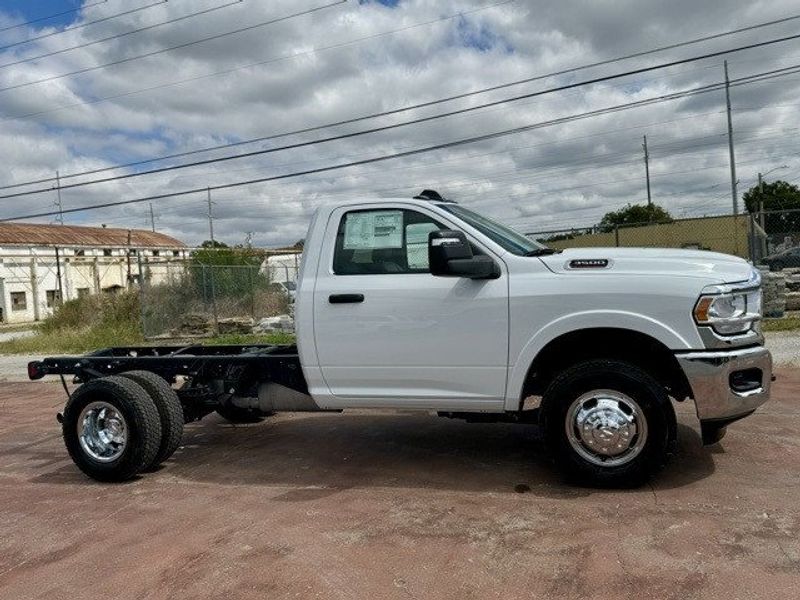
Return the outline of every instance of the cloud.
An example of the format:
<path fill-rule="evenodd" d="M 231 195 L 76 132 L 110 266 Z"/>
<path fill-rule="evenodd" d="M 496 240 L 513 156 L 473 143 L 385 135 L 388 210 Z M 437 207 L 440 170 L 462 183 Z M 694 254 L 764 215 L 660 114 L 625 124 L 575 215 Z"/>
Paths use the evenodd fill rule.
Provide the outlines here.
<path fill-rule="evenodd" d="M 699 5 L 695 2 L 521 2 L 407 0 L 400 2 L 353 2 L 257 29 L 71 77 L 0 92 L 0 185 L 96 168 L 306 127 L 422 102 L 789 15 L 795 4 L 786 0 Z M 641 142 L 646 133 L 650 147 L 653 198 L 677 215 L 725 211 L 730 204 L 724 94 L 714 92 L 423 155 L 214 193 L 215 234 L 235 244 L 253 230 L 255 243 L 266 246 L 292 243 L 303 236 L 311 213 L 321 203 L 345 197 L 408 196 L 430 187 L 528 232 L 595 223 L 606 212 L 646 198 Z M 412 126 L 294 150 L 62 191 L 63 205 L 69 208 L 274 175 L 387 154 L 562 117 L 720 81 L 723 61 L 717 58 Z M 225 0 L 201 0 L 190 3 L 177 1 L 0 52 L 0 87 L 51 77 L 198 40 L 323 4 L 310 1 L 243 2 L 205 15 L 5 69 L 3 65 L 225 4 Z M 800 74 L 732 89 L 740 180 L 744 191 L 758 172 L 789 163 L 782 177 L 799 179 L 796 141 Z M 437 113 L 565 83 L 794 33 L 796 22 L 486 94 L 383 119 L 256 144 L 245 149 L 267 148 Z M 154 202 L 158 228 L 194 244 L 207 238 L 205 193 Z M 732 78 L 800 63 L 800 47 L 794 42 L 728 56 Z M 67 222 L 146 227 L 150 207 L 145 203 L 68 215 Z M 5 218 L 53 208 L 54 192 L 0 202 L 0 216 Z M 120 12 L 119 4 L 108 3 L 81 12 L 75 24 Z M 33 27 L 9 31 L 5 44 L 53 30 Z M 0 24 L 17 18 L 0 11 Z M 229 153 L 219 150 L 196 158 Z"/>

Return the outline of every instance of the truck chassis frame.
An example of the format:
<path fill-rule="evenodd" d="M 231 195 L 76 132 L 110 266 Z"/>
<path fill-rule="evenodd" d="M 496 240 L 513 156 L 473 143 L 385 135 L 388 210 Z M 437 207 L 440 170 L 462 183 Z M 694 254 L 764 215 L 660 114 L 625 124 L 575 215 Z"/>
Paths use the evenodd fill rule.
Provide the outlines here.
<path fill-rule="evenodd" d="M 181 378 L 185 379 L 183 385 L 175 390 L 183 407 L 187 421 L 197 420 L 213 411 L 228 398 L 235 396 L 256 396 L 258 384 L 269 382 L 278 384 L 303 394 L 309 394 L 296 345 L 229 345 L 215 346 L 189 345 L 185 346 L 139 346 L 106 348 L 86 355 L 49 358 L 28 363 L 28 375 L 33 381 L 48 375 L 60 375 L 66 387 L 65 376 L 73 376 L 72 383 L 81 384 L 110 375 L 139 370 L 155 373 L 171 384 Z"/>

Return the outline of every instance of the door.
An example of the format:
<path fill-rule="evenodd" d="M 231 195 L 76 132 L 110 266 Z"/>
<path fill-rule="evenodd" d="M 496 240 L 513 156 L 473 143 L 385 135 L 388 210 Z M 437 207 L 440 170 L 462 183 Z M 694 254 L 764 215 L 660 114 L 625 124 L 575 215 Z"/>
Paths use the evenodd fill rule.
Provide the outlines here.
<path fill-rule="evenodd" d="M 504 264 L 495 257 L 503 272 L 499 279 L 485 280 L 432 276 L 428 271 L 427 239 L 429 231 L 445 228 L 441 217 L 423 210 L 389 205 L 373 208 L 350 208 L 333 211 L 323 244 L 314 293 L 314 334 L 320 370 L 331 395 L 326 404 L 330 406 L 374 406 L 432 408 L 456 410 L 501 410 L 505 391 L 508 347 L 508 283 Z"/>

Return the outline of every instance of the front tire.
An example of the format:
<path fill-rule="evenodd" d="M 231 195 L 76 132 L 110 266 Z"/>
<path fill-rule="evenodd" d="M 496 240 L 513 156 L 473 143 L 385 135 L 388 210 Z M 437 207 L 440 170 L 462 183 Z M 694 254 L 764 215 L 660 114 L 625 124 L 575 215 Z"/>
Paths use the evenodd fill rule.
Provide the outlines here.
<path fill-rule="evenodd" d="M 540 408 L 540 421 L 548 449 L 560 469 L 569 477 L 579 482 L 604 487 L 629 487 L 641 485 L 666 462 L 669 445 L 669 426 L 672 408 L 666 391 L 653 377 L 635 365 L 619 361 L 597 360 L 576 364 L 557 376 L 545 391 Z"/>
<path fill-rule="evenodd" d="M 157 409 L 153 401 L 144 389 L 132 380 L 117 376 L 110 376 L 86 382 L 70 396 L 63 413 L 62 428 L 65 445 L 74 463 L 88 476 L 99 481 L 116 482 L 130 479 L 152 462 L 158 451 L 161 439 L 161 426 Z"/>

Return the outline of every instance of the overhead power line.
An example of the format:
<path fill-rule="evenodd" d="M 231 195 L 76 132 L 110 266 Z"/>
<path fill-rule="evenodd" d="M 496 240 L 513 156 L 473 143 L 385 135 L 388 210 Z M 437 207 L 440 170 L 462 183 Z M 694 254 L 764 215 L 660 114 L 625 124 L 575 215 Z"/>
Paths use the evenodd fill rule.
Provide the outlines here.
<path fill-rule="evenodd" d="M 722 55 L 800 38 L 800 34 L 789 36 L 687 58 L 567 84 L 433 115 L 387 125 L 281 146 L 202 160 L 75 183 L 59 186 L 62 190 L 161 173 L 198 166 L 262 155 L 352 138 L 432 121 L 456 115 L 468 113 L 507 103 L 604 82 L 710 58 Z M 37 189 L 0 195 L 0 199 L 19 197 L 51 191 L 52 188 L 37 188 Z M 262 139 L 275 139 L 319 129 L 325 126 L 319 126 L 268 136 Z M 364 120 L 393 113 L 398 111 L 389 111 L 359 118 L 356 120 Z M 327 127 L 356 121 L 352 119 L 327 126 Z M 781 72 L 786 69 L 777 69 L 761 75 Z M 70 174 L 69 178 L 90 173 Z M 25 184 L 13 184 L 17 187 Z M 62 176 L 62 180 L 68 176 Z"/>
<path fill-rule="evenodd" d="M 193 77 L 174 80 L 161 84 L 88 100 L 54 108 L 0 118 L 0 121 L 15 120 L 42 115 L 82 106 L 93 105 L 146 92 L 168 88 L 173 86 L 240 71 L 249 68 L 273 63 L 319 52 L 344 47 L 373 39 L 456 18 L 515 2 L 517 0 L 502 0 L 502 1 L 430 20 L 387 31 L 381 32 L 344 42 L 278 57 Z"/>
<path fill-rule="evenodd" d="M 616 112 L 724 89 L 725 83 L 719 82 L 685 90 L 607 107 L 537 123 L 419 148 L 321 167 L 241 181 L 160 194 L 125 200 L 105 202 L 87 206 L 64 209 L 64 213 L 80 212 L 190 195 L 204 192 L 221 190 L 321 173 L 330 172 L 347 168 L 417 155 L 513 135 L 537 129 Z M 53 216 L 54 212 L 41 212 L 0 219 L 0 222 Z M 766 72 L 731 80 L 731 85 L 741 85 L 755 81 L 771 72 Z M 800 64 L 793 66 L 795 72 L 800 71 Z"/>
<path fill-rule="evenodd" d="M 160 0 L 147 5 L 106 16 L 95 20 L 85 22 L 70 26 L 45 34 L 29 38 L 9 44 L 0 47 L 0 51 L 2 51 L 51 37 L 85 28 L 92 25 L 108 21 L 113 19 L 132 14 L 165 4 L 169 0 Z"/>
<path fill-rule="evenodd" d="M 631 57 L 649 54 L 678 46 L 674 44 L 669 46 L 642 52 L 608 61 L 604 61 L 519 80 L 400 108 L 388 110 L 334 122 L 251 139 L 166 155 L 154 158 L 75 173 L 62 175 L 62 180 L 110 171 L 122 168 L 140 166 L 169 159 L 186 157 L 206 152 L 242 146 L 325 129 L 424 108 L 468 97 L 585 69 L 612 62 L 624 60 Z M 659 65 L 629 72 L 633 74 L 660 69 L 686 62 L 691 62 L 748 49 L 764 44 L 777 43 L 787 41 L 786 37 L 747 46 Z M 769 22 L 684 42 L 680 45 L 695 44 L 700 40 L 717 38 L 739 32 L 799 18 L 799 15 Z M 53 181 L 51 177 L 2 186 L 0 190 L 9 189 Z M 497 102 L 496 104 L 532 96 L 525 95 Z M 475 110 L 491 104 L 469 109 Z M 570 89 L 565 87 L 554 90 Z M 799 36 L 793 36 L 788 39 L 794 39 Z M 570 84 L 575 87 L 581 84 Z"/>
<path fill-rule="evenodd" d="M 106 68 L 161 54 L 206 42 L 249 31 L 298 17 L 303 16 L 340 5 L 345 4 L 348 0 L 337 0 L 333 2 L 284 16 L 260 22 L 255 24 L 176 45 L 163 48 L 143 54 L 130 57 L 77 70 L 32 81 L 24 82 L 0 88 L 0 92 L 12 90 L 57 80 Z"/>
<path fill-rule="evenodd" d="M 0 69 L 30 62 L 84 48 L 103 43 L 108 41 L 125 37 L 153 29 L 217 11 L 242 3 L 245 0 L 232 0 L 224 4 L 191 13 L 128 31 L 103 38 L 34 56 L 7 63 L 0 64 Z M 158 4 L 162 4 L 168 0 L 162 0 Z"/>
<path fill-rule="evenodd" d="M 76 8 L 27 21 L 0 29 L 0 33 L 13 29 L 33 24 L 63 16 L 76 13 L 91 7 L 98 6 L 102 4 L 106 4 L 109 0 L 102 0 L 90 4 L 86 4 Z"/>

